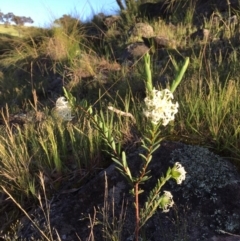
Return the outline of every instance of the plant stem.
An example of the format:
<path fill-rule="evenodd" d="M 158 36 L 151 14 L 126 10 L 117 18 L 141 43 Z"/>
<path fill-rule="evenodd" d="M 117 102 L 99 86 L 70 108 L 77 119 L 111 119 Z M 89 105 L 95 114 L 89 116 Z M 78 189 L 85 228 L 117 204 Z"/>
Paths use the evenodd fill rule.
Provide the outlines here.
<path fill-rule="evenodd" d="M 135 207 L 136 211 L 135 209 L 136 215 L 136 220 L 135 235 L 135 240 L 138 241 L 139 233 L 139 225 L 140 221 L 139 216 L 139 200 L 138 187 L 139 183 L 137 182 L 135 185 L 135 205 L 136 205 Z"/>
<path fill-rule="evenodd" d="M 135 241 L 138 241 L 139 239 L 139 233 L 140 227 L 141 229 L 140 223 L 139 206 L 139 185 L 141 181 L 144 177 L 145 175 L 152 156 L 151 154 L 155 140 L 156 140 L 156 136 L 157 128 L 154 128 L 153 132 L 151 135 L 152 142 L 150 144 L 149 152 L 147 155 L 146 162 L 145 162 L 141 172 L 140 177 L 139 177 L 134 185 L 135 197 L 135 212 L 136 218 L 135 231 Z"/>

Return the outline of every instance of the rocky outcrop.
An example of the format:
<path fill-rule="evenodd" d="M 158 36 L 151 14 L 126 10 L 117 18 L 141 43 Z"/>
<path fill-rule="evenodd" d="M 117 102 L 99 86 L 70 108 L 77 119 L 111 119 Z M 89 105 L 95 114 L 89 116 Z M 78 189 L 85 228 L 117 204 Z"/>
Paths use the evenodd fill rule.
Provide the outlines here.
<path fill-rule="evenodd" d="M 129 37 L 127 42 L 130 43 L 141 41 L 142 41 L 142 37 L 149 38 L 154 36 L 155 35 L 152 26 L 147 23 L 136 23 L 129 31 Z"/>
<path fill-rule="evenodd" d="M 145 227 L 145 235 L 148 240 L 160 241 L 167 240 L 211 241 L 228 240 L 235 240 L 240 231 L 240 178 L 235 168 L 226 160 L 216 155 L 205 148 L 172 142 L 164 142 L 154 155 L 149 167 L 152 177 L 143 187 L 144 193 L 140 195 L 140 201 L 142 205 L 150 190 L 155 186 L 156 181 L 174 162 L 180 162 L 187 172 L 187 178 L 181 186 L 172 181 L 162 189 L 172 191 L 174 197 L 175 207 L 171 209 L 169 213 L 162 213 L 160 209 L 147 223 Z M 84 186 L 77 188 L 72 188 L 74 183 L 70 181 L 62 186 L 57 195 L 51 200 L 50 217 L 52 227 L 56 230 L 62 240 L 71 241 L 84 240 L 88 240 L 89 236 L 94 235 L 95 240 L 104 240 L 104 235 L 118 235 L 119 240 L 129 240 L 134 231 L 134 214 L 133 199 L 129 193 L 130 188 L 125 180 L 119 173 L 112 164 Z M 18 234 L 19 240 L 25 239 L 29 241 L 31 236 L 36 240 L 39 235 L 28 220 L 24 218 Z M 141 166 L 139 155 L 141 149 L 138 149 L 134 152 L 128 154 L 129 166 L 135 176 Z M 39 222 L 42 228 L 46 227 L 43 214 L 40 209 L 33 210 L 35 220 Z"/>
<path fill-rule="evenodd" d="M 125 61 L 132 60 L 136 60 L 144 56 L 144 55 L 151 49 L 142 42 L 135 42 L 137 43 L 133 43 L 127 46 L 122 56 L 122 60 Z"/>
<path fill-rule="evenodd" d="M 172 39 L 167 38 L 169 37 L 161 36 L 153 36 L 155 37 L 147 38 L 142 37 L 144 38 L 142 38 L 146 46 L 150 47 L 148 48 L 154 47 L 154 49 L 169 48 L 175 48 L 176 46 L 176 41 Z"/>
<path fill-rule="evenodd" d="M 224 12 L 229 12 L 229 9 L 233 13 L 239 10 L 240 6 L 239 1 L 235 0 L 224 1 L 214 0 L 196 0 L 192 6 L 189 5 L 191 1 L 159 1 L 155 3 L 149 2 L 144 3 L 139 6 L 139 12 L 141 17 L 156 18 L 168 19 L 174 13 L 178 11 L 183 12 L 189 7 L 195 8 L 194 9 L 193 22 L 196 24 L 203 24 L 203 18 L 209 18 L 215 11 Z M 230 3 L 228 6 L 228 2 Z"/>
<path fill-rule="evenodd" d="M 157 36 L 154 31 L 151 25 L 150 25 L 146 23 L 136 23 L 129 31 L 129 37 L 127 40 L 127 44 L 128 44 L 122 56 L 122 60 L 124 61 L 131 60 L 135 60 L 139 59 L 151 50 L 153 52 L 156 50 L 164 48 L 174 48 L 176 47 L 176 43 L 175 41 L 164 36 Z"/>

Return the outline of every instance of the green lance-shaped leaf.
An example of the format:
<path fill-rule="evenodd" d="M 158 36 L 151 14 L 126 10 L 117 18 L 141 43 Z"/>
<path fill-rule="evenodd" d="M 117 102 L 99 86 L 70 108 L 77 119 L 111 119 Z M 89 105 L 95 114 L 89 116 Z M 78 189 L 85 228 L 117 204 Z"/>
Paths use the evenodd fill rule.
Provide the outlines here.
<path fill-rule="evenodd" d="M 112 148 L 116 153 L 116 144 L 113 137 L 111 132 L 110 131 L 109 129 L 108 136 L 108 140 L 110 148 Z"/>
<path fill-rule="evenodd" d="M 144 145 L 142 145 L 142 149 L 143 148 L 148 152 L 150 152 L 150 148 Z"/>
<path fill-rule="evenodd" d="M 98 117 L 99 116 L 95 114 L 93 118 L 93 119 L 96 123 L 100 124 L 101 122 Z M 101 128 L 101 127 L 100 126 L 100 128 Z"/>
<path fill-rule="evenodd" d="M 170 176 L 171 174 L 172 169 L 169 167 L 167 171 L 166 176 Z"/>
<path fill-rule="evenodd" d="M 117 144 L 117 154 L 120 155 L 122 146 L 121 147 L 121 142 L 120 142 L 118 143 Z"/>
<path fill-rule="evenodd" d="M 152 83 L 152 76 L 150 64 L 151 64 L 150 61 L 150 56 L 147 52 L 147 54 L 145 54 L 144 58 L 145 66 L 146 82 L 146 88 L 148 93 L 151 93 L 153 88 Z"/>
<path fill-rule="evenodd" d="M 116 144 L 114 140 L 112 140 L 111 145 L 112 148 L 115 152 L 116 150 Z"/>
<path fill-rule="evenodd" d="M 127 181 L 130 185 L 133 185 L 133 181 L 129 178 L 130 177 L 126 175 L 125 171 L 122 170 L 124 169 L 117 167 L 115 167 L 119 172 Z"/>
<path fill-rule="evenodd" d="M 121 162 L 117 159 L 113 157 L 112 159 L 115 163 L 123 168 L 123 166 Z"/>
<path fill-rule="evenodd" d="M 176 89 L 177 87 L 180 83 L 182 79 L 184 74 L 186 71 L 189 64 L 189 58 L 188 56 L 185 60 L 185 61 L 181 69 L 180 70 L 179 72 L 179 68 L 176 63 L 175 60 L 173 61 L 175 68 L 177 71 L 177 73 L 175 79 L 172 84 L 170 90 L 173 93 Z"/>
<path fill-rule="evenodd" d="M 128 165 L 126 159 L 126 154 L 123 150 L 122 152 L 122 159 L 123 167 L 127 167 Z"/>
<path fill-rule="evenodd" d="M 139 153 L 139 155 L 146 163 L 147 161 L 147 156 L 143 155 L 145 154 Z"/>
<path fill-rule="evenodd" d="M 142 139 L 143 146 L 144 145 L 146 145 L 146 143 L 151 144 L 152 143 L 152 139 L 148 138 L 149 137 L 144 137 L 144 139 Z"/>
<path fill-rule="evenodd" d="M 76 98 L 69 92 L 64 88 L 66 87 L 63 87 L 64 94 L 68 101 L 68 102 L 73 109 L 76 105 Z"/>
<path fill-rule="evenodd" d="M 154 146 L 150 153 L 151 154 L 157 150 L 160 146 L 160 144 L 159 144 L 155 146 Z"/>
<path fill-rule="evenodd" d="M 140 180 L 139 184 L 142 184 L 151 178 L 151 176 L 146 176 L 146 175 Z"/>
<path fill-rule="evenodd" d="M 128 176 L 131 181 L 132 181 L 132 177 L 131 172 L 128 166 L 126 158 L 126 154 L 123 150 L 122 155 L 122 163 L 127 176 Z"/>
<path fill-rule="evenodd" d="M 138 194 L 140 194 L 144 192 L 144 190 L 140 189 L 138 190 Z"/>

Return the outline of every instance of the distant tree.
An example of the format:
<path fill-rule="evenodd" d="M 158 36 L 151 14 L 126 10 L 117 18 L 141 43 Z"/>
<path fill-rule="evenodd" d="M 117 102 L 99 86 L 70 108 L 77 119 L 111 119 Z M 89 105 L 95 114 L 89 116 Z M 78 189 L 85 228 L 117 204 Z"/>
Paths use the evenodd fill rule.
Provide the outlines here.
<path fill-rule="evenodd" d="M 34 21 L 29 17 L 21 16 L 15 16 L 15 14 L 12 18 L 12 22 L 16 23 L 15 24 L 19 26 L 22 26 L 26 23 L 30 23 L 31 25 Z"/>
<path fill-rule="evenodd" d="M 26 17 L 25 19 L 25 23 L 30 23 L 30 24 L 34 23 L 33 19 L 29 17 Z"/>
<path fill-rule="evenodd" d="M 6 14 L 3 14 L 2 18 L 3 16 L 3 21 L 5 25 L 5 26 L 9 26 L 14 15 L 12 12 L 10 12 Z"/>
<path fill-rule="evenodd" d="M 4 14 L 0 11 L 0 22 L 4 22 L 4 17 L 3 19 Z"/>
<path fill-rule="evenodd" d="M 21 25 L 19 26 L 23 25 L 22 17 L 18 16 L 13 16 L 12 21 L 17 25 Z"/>
<path fill-rule="evenodd" d="M 12 23 L 10 22 L 14 23 L 19 26 L 23 26 L 26 23 L 28 23 L 32 24 L 34 21 L 33 22 L 32 18 L 23 16 L 17 16 L 15 15 L 11 12 L 10 12 L 6 14 L 4 14 L 4 13 L 0 11 L 0 22 L 4 23 L 6 27 L 7 26 L 8 26 Z"/>
<path fill-rule="evenodd" d="M 63 16 L 58 19 L 55 20 L 54 23 L 55 24 L 62 26 L 64 30 L 68 33 L 70 33 L 74 30 L 79 29 L 81 28 L 81 24 L 80 20 L 76 18 L 71 16 L 71 15 L 64 14 Z"/>

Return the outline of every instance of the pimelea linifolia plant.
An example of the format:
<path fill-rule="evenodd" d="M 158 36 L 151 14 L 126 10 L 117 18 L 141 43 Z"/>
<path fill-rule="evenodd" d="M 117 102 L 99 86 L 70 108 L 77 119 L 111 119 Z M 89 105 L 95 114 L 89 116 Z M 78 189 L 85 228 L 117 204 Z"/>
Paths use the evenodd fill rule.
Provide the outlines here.
<path fill-rule="evenodd" d="M 76 105 L 76 98 L 64 88 L 63 89 L 64 93 L 66 97 L 59 97 L 56 101 L 56 106 L 54 112 L 55 110 L 55 115 L 64 121 L 71 121 L 73 118 L 72 113 L 71 115 L 72 110 Z"/>
<path fill-rule="evenodd" d="M 131 193 L 135 199 L 134 207 L 135 205 L 135 240 L 139 241 L 139 231 L 147 221 L 156 211 L 160 207 L 164 212 L 168 212 L 174 203 L 172 194 L 168 191 L 161 192 L 162 187 L 168 180 L 172 178 L 176 180 L 177 184 L 181 184 L 185 177 L 186 173 L 183 166 L 180 163 L 176 162 L 173 167 L 169 167 L 165 176 L 160 177 L 157 181 L 156 186 L 151 190 L 143 207 L 140 207 L 139 200 L 139 195 L 144 191 L 139 187 L 151 178 L 148 167 L 152 159 L 153 152 L 158 149 L 163 138 L 160 137 L 161 130 L 160 126 L 167 126 L 170 121 L 174 120 L 175 115 L 178 111 L 179 104 L 177 103 L 172 103 L 173 93 L 181 81 L 189 62 L 189 58 L 186 58 L 184 65 L 180 70 L 175 62 L 175 67 L 177 71 L 176 77 L 172 84 L 170 89 L 158 90 L 153 87 L 150 66 L 150 57 L 147 53 L 145 56 L 146 90 L 146 95 L 143 112 L 148 121 L 146 129 L 141 139 L 141 145 L 145 152 L 144 154 L 140 153 L 139 155 L 142 161 L 142 166 L 137 176 L 133 177 L 131 171 L 129 168 L 126 153 L 121 150 L 121 143 L 115 141 L 112 126 L 108 126 L 103 115 L 95 116 L 94 122 L 101 133 L 103 139 L 109 148 L 107 152 L 112 156 L 112 160 L 118 165 L 116 167 L 119 171 L 127 180 L 132 187 Z"/>

